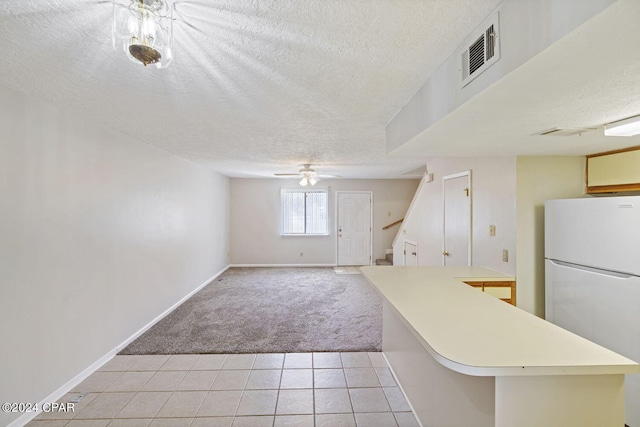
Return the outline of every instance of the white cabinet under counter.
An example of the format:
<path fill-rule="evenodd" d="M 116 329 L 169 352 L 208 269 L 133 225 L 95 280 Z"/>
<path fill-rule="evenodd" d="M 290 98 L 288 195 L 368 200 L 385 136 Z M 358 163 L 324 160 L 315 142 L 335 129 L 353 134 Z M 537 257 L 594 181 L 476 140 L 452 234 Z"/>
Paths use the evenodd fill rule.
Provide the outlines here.
<path fill-rule="evenodd" d="M 426 427 L 564 427 L 568 426 L 595 427 L 620 427 L 624 425 L 624 397 L 623 390 L 625 374 L 640 372 L 640 365 L 635 362 L 469 286 L 463 282 L 500 282 L 514 280 L 508 276 L 480 267 L 376 267 L 361 267 L 364 275 L 383 297 L 383 352 L 422 425 Z"/>

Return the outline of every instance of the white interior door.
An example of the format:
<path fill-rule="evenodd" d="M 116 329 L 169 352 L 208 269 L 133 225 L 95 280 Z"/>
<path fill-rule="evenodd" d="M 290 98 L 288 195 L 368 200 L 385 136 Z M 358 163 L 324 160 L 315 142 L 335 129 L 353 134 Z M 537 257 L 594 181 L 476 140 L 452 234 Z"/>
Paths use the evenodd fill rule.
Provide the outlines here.
<path fill-rule="evenodd" d="M 340 266 L 359 265 L 371 265 L 371 247 L 372 249 L 371 227 L 372 197 L 370 192 L 338 192 L 338 218 L 337 222 L 338 230 L 338 256 L 337 263 Z"/>
<path fill-rule="evenodd" d="M 404 266 L 417 266 L 417 244 L 406 241 L 404 243 Z"/>
<path fill-rule="evenodd" d="M 464 266 L 471 265 L 471 172 L 467 171 L 456 174 L 443 177 L 443 265 L 448 266 Z"/>

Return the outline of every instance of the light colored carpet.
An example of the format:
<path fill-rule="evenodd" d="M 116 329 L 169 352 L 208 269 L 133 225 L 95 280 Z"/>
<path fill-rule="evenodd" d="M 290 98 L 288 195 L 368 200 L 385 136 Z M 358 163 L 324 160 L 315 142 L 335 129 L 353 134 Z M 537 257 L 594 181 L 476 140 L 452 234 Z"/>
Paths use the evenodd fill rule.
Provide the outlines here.
<path fill-rule="evenodd" d="M 183 304 L 124 349 L 120 354 L 246 353 L 346 351 L 380 351 L 382 336 L 382 306 L 380 297 L 363 276 L 354 274 L 337 275 L 332 268 L 231 268 Z"/>

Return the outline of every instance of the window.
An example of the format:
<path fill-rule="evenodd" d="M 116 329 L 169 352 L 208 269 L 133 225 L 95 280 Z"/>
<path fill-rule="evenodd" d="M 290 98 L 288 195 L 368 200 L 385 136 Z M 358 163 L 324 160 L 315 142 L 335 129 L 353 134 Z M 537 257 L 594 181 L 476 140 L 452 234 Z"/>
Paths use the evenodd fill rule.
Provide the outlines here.
<path fill-rule="evenodd" d="M 282 216 L 282 235 L 328 235 L 328 195 L 327 190 L 311 190 L 289 189 L 281 189 Z"/>

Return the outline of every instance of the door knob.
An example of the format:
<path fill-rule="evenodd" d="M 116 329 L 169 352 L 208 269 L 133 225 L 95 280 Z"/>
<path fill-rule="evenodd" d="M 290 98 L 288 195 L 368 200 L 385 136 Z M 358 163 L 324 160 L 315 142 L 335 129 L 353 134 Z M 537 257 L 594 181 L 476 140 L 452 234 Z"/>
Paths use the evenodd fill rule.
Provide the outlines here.
<path fill-rule="evenodd" d="M 412 252 L 411 255 L 415 255 L 414 256 L 418 254 L 416 252 Z"/>
<path fill-rule="evenodd" d="M 449 256 L 449 252 L 448 251 L 444 251 L 443 253 L 442 251 L 442 255 L 447 256 Z"/>

